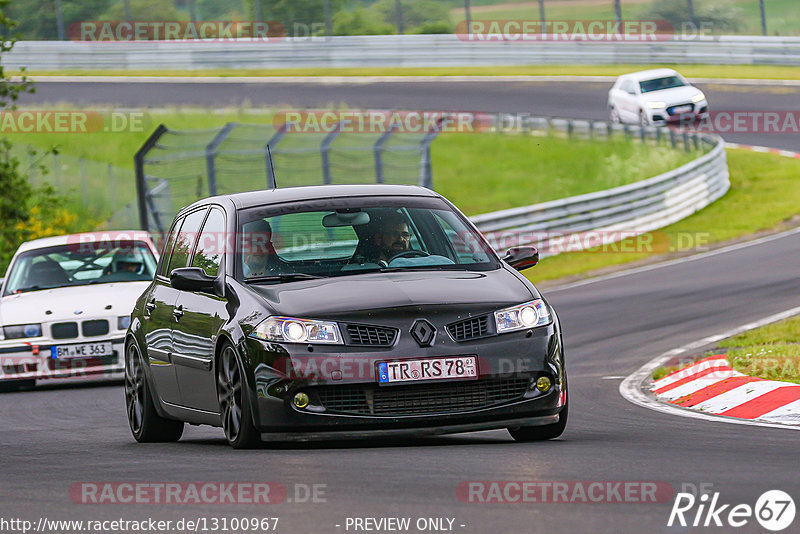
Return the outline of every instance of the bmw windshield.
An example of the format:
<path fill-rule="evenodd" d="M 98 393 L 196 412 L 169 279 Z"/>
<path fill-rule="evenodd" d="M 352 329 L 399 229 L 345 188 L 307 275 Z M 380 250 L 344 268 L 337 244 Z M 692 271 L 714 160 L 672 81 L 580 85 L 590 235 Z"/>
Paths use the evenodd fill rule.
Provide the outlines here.
<path fill-rule="evenodd" d="M 156 265 L 156 260 L 148 246 L 144 242 L 129 241 L 111 243 L 85 243 L 61 245 L 27 251 L 18 255 L 9 271 L 4 295 L 61 287 L 129 281 L 148 281 L 153 279 Z"/>
<path fill-rule="evenodd" d="M 317 277 L 353 275 L 369 272 L 407 270 L 455 270 L 484 271 L 499 268 L 499 263 L 492 249 L 464 218 L 440 198 L 391 197 L 387 198 L 355 198 L 323 200 L 253 208 L 239 211 L 239 250 L 237 270 L 245 281 L 287 281 Z"/>

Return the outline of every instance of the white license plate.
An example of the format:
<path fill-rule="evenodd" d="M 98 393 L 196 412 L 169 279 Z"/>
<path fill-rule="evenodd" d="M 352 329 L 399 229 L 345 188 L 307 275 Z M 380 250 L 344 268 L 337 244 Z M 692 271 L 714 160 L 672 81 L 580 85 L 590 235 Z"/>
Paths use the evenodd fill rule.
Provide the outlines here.
<path fill-rule="evenodd" d="M 392 383 L 447 379 L 469 379 L 478 377 L 477 360 L 476 356 L 461 356 L 457 357 L 430 358 L 414 360 L 405 360 L 378 363 L 378 380 L 380 384 L 388 384 Z"/>
<path fill-rule="evenodd" d="M 101 342 L 99 343 L 92 343 L 68 345 L 51 346 L 51 358 L 55 359 L 66 358 L 86 358 L 107 356 L 113 354 L 112 342 Z"/>
<path fill-rule="evenodd" d="M 685 105 L 683 106 L 678 106 L 673 108 L 673 113 L 679 114 L 686 113 L 692 111 L 692 106 L 690 105 Z"/>

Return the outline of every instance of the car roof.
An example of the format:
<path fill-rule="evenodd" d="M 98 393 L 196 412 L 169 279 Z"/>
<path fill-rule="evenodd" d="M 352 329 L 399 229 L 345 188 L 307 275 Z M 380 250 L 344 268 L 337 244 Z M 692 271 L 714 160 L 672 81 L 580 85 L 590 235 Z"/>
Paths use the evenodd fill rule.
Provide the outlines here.
<path fill-rule="evenodd" d="M 183 212 L 204 205 L 229 201 L 238 209 L 264 205 L 298 201 L 365 196 L 406 196 L 439 197 L 434 191 L 420 186 L 412 185 L 382 184 L 359 184 L 357 185 L 325 185 L 279 188 L 221 195 L 200 200 L 181 210 Z"/>
<path fill-rule="evenodd" d="M 101 241 L 142 241 L 147 243 L 153 251 L 155 248 L 148 232 L 141 230 L 127 230 L 125 231 L 104 231 L 65 235 L 35 239 L 24 243 L 19 246 L 17 253 L 54 246 L 82 243 L 89 243 Z"/>
<path fill-rule="evenodd" d="M 621 77 L 631 79 L 634 81 L 642 81 L 654 79 L 662 77 L 680 75 L 678 72 L 672 69 L 664 68 L 657 69 L 653 69 L 635 72 L 622 75 Z"/>

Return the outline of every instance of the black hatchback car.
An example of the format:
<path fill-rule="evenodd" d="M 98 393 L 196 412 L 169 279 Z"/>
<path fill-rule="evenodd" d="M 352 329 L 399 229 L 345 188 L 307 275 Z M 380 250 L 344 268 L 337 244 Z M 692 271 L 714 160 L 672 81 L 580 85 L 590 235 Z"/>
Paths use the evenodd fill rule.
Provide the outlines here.
<path fill-rule="evenodd" d="M 401 434 L 424 435 L 506 428 L 517 441 L 551 439 L 563 433 L 567 419 L 567 386 L 561 330 L 556 312 L 518 270 L 536 264 L 539 255 L 533 247 L 517 247 L 500 258 L 465 216 L 439 194 L 420 187 L 384 185 L 326 186 L 277 189 L 228 195 L 204 199 L 180 211 L 172 226 L 153 282 L 137 301 L 126 338 L 126 399 L 129 424 L 136 441 L 178 441 L 185 423 L 221 426 L 233 448 L 251 447 L 263 440 L 332 439 Z"/>

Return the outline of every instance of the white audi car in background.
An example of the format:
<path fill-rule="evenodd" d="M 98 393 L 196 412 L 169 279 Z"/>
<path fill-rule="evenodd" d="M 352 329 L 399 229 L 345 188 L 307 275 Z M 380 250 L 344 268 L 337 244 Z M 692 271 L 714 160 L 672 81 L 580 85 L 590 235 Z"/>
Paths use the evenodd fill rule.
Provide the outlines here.
<path fill-rule="evenodd" d="M 140 231 L 79 234 L 39 239 L 22 244 L 14 255 L 0 287 L 0 387 L 34 385 L 37 380 L 58 378 L 112 376 L 124 370 L 123 342 L 135 301 L 153 279 L 157 262 L 157 252 L 148 234 Z"/>
<path fill-rule="evenodd" d="M 708 113 L 708 102 L 703 92 L 693 86 L 675 70 L 663 68 L 643 71 L 622 75 L 618 78 L 608 94 L 608 109 L 611 122 L 634 123 L 645 125 L 662 125 L 672 122 L 684 122 L 697 120 L 706 117 Z"/>

